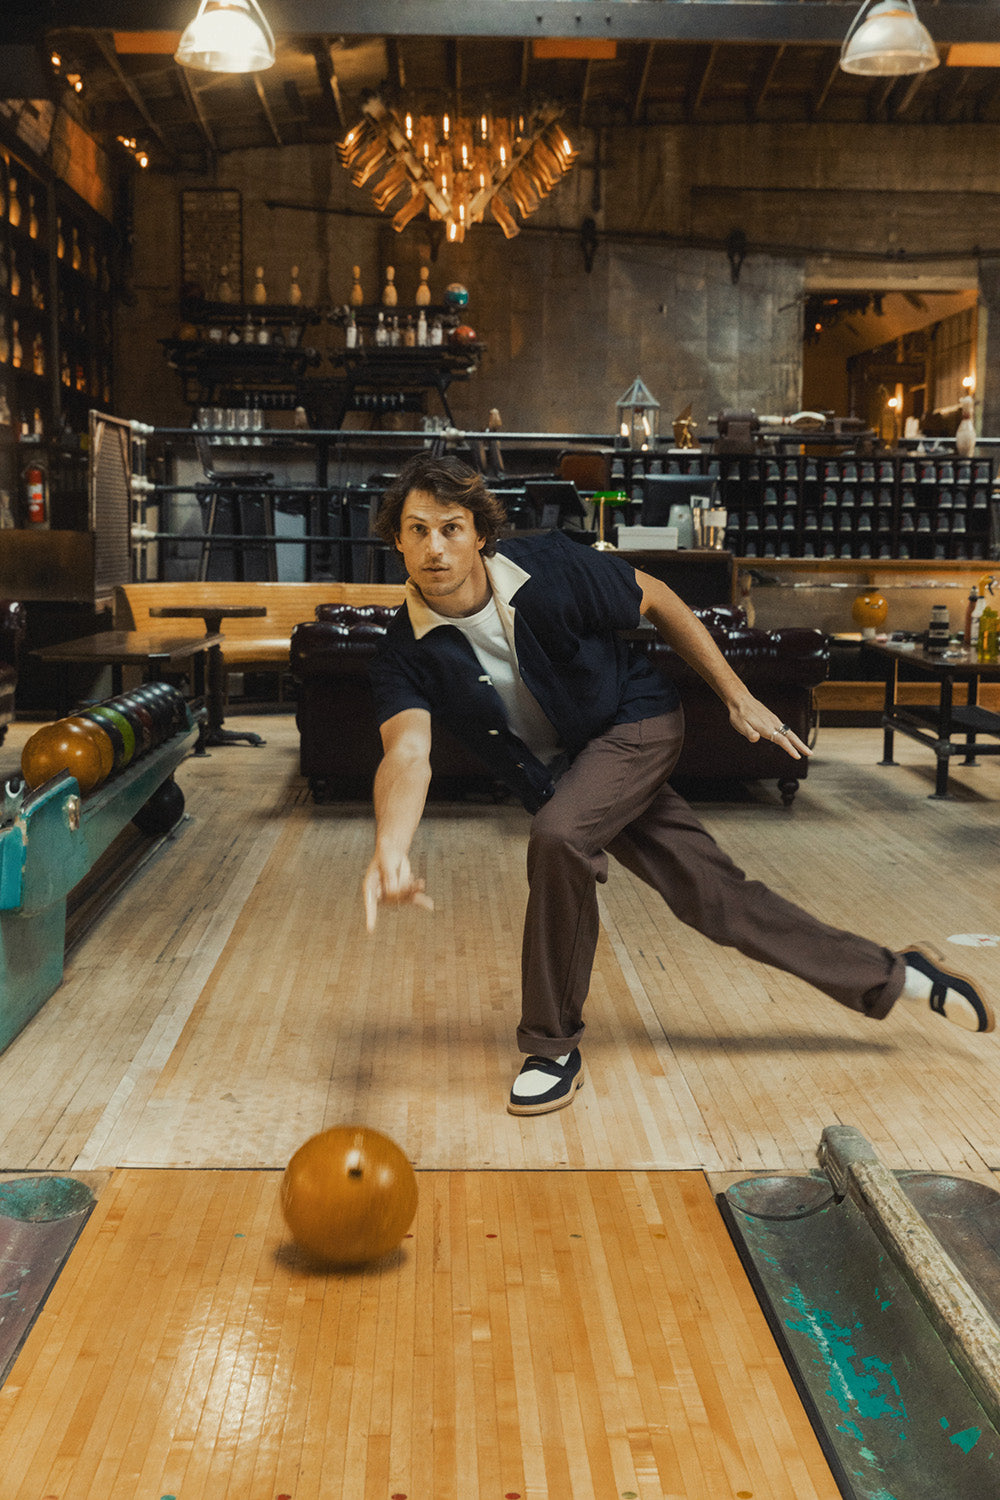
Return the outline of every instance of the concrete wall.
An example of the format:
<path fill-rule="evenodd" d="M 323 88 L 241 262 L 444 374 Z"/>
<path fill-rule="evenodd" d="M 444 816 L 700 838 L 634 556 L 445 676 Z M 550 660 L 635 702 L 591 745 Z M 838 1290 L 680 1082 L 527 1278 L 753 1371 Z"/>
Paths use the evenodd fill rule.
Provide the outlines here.
<path fill-rule="evenodd" d="M 691 400 L 700 425 L 721 406 L 789 412 L 801 403 L 800 301 L 804 287 L 848 264 L 875 283 L 927 285 L 927 277 L 970 261 L 973 247 L 1000 248 L 1000 201 L 992 181 L 1000 130 L 986 127 L 660 127 L 576 135 L 581 161 L 516 240 L 508 242 L 492 227 L 473 228 L 463 246 L 444 246 L 433 263 L 425 222 L 399 236 L 374 212 L 367 190 L 353 189 L 330 149 L 294 147 L 226 156 L 210 184 L 147 174 L 136 187 L 134 305 L 120 318 L 119 405 L 124 414 L 158 422 L 186 422 L 189 414 L 155 341 L 176 331 L 179 266 L 178 202 L 181 186 L 237 187 L 244 197 L 244 288 L 262 263 L 272 299 L 285 301 L 290 268 L 297 263 L 305 301 L 346 302 L 354 263 L 359 265 L 368 300 L 377 301 L 387 263 L 394 265 L 401 301 L 410 301 L 421 263 L 430 263 L 433 293 L 459 279 L 471 292 L 468 319 L 489 348 L 476 377 L 450 391 L 457 421 L 480 427 L 491 405 L 499 407 L 507 430 L 611 432 L 616 400 L 638 374 L 662 403 L 664 423 Z M 601 237 L 591 273 L 586 272 L 578 231 L 587 216 L 595 217 Z M 724 246 L 736 226 L 748 234 L 748 254 L 734 283 Z M 988 357 L 979 391 L 1000 387 Z M 335 344 L 336 329 L 312 331 L 310 341 Z"/>

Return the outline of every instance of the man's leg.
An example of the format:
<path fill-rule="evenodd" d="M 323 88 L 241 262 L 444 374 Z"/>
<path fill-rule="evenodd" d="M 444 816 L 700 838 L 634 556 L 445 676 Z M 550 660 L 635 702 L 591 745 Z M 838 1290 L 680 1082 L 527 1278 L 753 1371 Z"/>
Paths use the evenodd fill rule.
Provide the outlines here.
<path fill-rule="evenodd" d="M 583 1030 L 582 1009 L 588 992 L 599 926 L 595 883 L 607 880 L 606 847 L 626 825 L 639 818 L 676 762 L 683 738 L 683 714 L 678 711 L 667 716 L 617 727 L 590 743 L 558 782 L 553 797 L 534 815 L 527 854 L 529 886 L 522 953 L 522 1017 L 517 1038 L 521 1051 L 554 1059 L 577 1047 Z"/>
<path fill-rule="evenodd" d="M 847 1007 L 874 1018 L 884 1018 L 902 990 L 906 966 L 903 957 L 867 939 L 825 923 L 758 881 L 749 881 L 700 823 L 688 805 L 669 785 L 662 786 L 643 814 L 608 844 L 610 854 L 656 890 L 679 919 L 721 945 L 733 947 L 746 956 L 795 975 Z"/>

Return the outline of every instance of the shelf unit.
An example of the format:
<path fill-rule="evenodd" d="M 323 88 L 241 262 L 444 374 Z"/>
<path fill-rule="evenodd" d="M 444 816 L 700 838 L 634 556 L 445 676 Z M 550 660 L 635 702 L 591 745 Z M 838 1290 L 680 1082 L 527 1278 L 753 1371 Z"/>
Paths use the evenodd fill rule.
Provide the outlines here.
<path fill-rule="evenodd" d="M 450 333 L 460 324 L 465 311 L 449 305 L 383 307 L 379 305 L 330 309 L 277 304 L 211 303 L 198 300 L 183 302 L 178 336 L 160 341 L 169 364 L 180 375 L 186 400 L 194 407 L 276 410 L 304 407 L 313 426 L 338 426 L 347 413 L 426 412 L 428 392 L 436 391 L 450 421 L 445 393 L 452 380 L 468 378 L 477 366 L 484 346 L 475 342 L 449 343 Z M 405 344 L 406 324 L 415 326 L 422 310 L 429 324 L 441 323 L 442 344 L 419 346 Z M 373 342 L 380 315 L 397 344 L 380 345 Z M 346 324 L 353 317 L 359 341 L 355 347 L 346 347 Z M 310 328 L 335 329 L 333 347 L 322 334 L 310 337 Z"/>
<path fill-rule="evenodd" d="M 42 463 L 48 475 L 50 515 L 53 527 L 87 528 L 86 443 L 90 408 L 110 406 L 113 398 L 113 300 L 112 286 L 113 228 L 53 174 L 0 143 L 0 490 L 6 491 L 17 524 L 26 520 L 21 472 L 33 457 Z"/>
<path fill-rule="evenodd" d="M 676 454 L 661 462 L 668 472 L 701 473 L 716 480 L 719 503 L 728 510 L 726 548 L 743 559 L 774 559 L 887 561 L 892 560 L 947 561 L 988 559 L 990 542 L 990 512 L 995 466 L 990 458 L 961 459 L 952 454 L 917 455 L 892 453 L 875 457 L 794 455 L 713 456 L 702 452 L 688 456 Z"/>

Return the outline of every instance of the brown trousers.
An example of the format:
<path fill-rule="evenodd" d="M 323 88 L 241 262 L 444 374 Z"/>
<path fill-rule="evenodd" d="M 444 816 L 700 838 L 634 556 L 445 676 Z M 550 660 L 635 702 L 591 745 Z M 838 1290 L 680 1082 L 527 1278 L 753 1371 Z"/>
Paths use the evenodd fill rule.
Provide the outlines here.
<path fill-rule="evenodd" d="M 675 916 L 716 942 L 802 978 L 846 1007 L 874 1018 L 884 1018 L 903 988 L 905 965 L 899 955 L 868 940 L 827 925 L 758 882 L 747 880 L 667 783 L 683 740 L 683 712 L 616 727 L 590 743 L 557 782 L 555 793 L 533 818 L 527 854 L 529 887 L 522 951 L 522 1018 L 517 1041 L 522 1052 L 555 1057 L 577 1046 L 583 1033 L 582 1009 L 588 992 L 599 927 L 596 883 L 607 881 L 608 853 L 660 893 Z"/>

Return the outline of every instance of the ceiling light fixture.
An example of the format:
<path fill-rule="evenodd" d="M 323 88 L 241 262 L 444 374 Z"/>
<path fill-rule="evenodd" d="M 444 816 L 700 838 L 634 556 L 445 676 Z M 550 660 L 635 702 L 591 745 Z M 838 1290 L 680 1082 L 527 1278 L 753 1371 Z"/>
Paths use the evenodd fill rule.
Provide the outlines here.
<path fill-rule="evenodd" d="M 183 33 L 173 60 L 186 67 L 221 73 L 247 73 L 260 71 L 272 66 L 275 60 L 275 43 L 273 33 L 256 0 L 200 0 L 199 11 Z"/>
<path fill-rule="evenodd" d="M 398 233 L 425 208 L 432 219 L 444 222 L 449 241 L 462 242 L 469 226 L 482 221 L 487 207 L 508 239 L 521 232 L 512 210 L 516 208 L 525 221 L 571 167 L 577 154 L 558 121 L 560 108 L 547 104 L 519 112 L 494 112 L 487 107 L 468 114 L 460 106 L 434 111 L 390 107 L 376 94 L 362 104 L 363 117 L 338 145 L 338 155 L 357 187 L 372 182 L 372 194 L 379 212 L 393 212 L 392 224 Z"/>
<path fill-rule="evenodd" d="M 923 73 L 937 67 L 940 61 L 933 39 L 918 17 L 911 0 L 865 0 L 845 37 L 841 52 L 840 68 L 847 73 L 870 76 L 897 76 Z"/>

